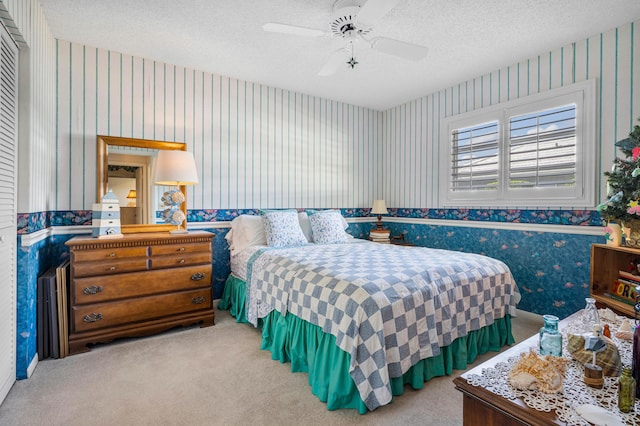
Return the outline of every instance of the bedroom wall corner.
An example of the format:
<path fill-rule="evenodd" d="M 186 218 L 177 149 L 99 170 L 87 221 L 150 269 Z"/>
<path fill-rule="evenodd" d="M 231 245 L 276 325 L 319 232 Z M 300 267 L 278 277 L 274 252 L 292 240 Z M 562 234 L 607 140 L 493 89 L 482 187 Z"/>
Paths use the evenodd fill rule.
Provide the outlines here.
<path fill-rule="evenodd" d="M 598 235 L 563 233 L 561 224 L 557 232 L 539 232 L 531 225 L 531 230 L 499 229 L 488 227 L 472 227 L 465 223 L 458 226 L 411 223 L 386 222 L 385 226 L 390 229 L 393 236 L 404 232 L 406 240 L 419 246 L 482 254 L 503 261 L 510 269 L 522 296 L 518 309 L 538 314 L 552 314 L 564 318 L 583 308 L 585 303 L 584 298 L 589 297 L 590 281 L 590 246 L 594 243 L 605 243 L 604 235 Z"/>

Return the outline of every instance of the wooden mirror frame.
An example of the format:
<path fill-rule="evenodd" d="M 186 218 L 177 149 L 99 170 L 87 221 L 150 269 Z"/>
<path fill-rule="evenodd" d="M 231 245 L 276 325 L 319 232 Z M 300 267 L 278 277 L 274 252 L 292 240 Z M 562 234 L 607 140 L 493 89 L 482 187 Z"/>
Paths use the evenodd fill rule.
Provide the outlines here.
<path fill-rule="evenodd" d="M 102 197 L 106 194 L 108 186 L 108 146 L 122 146 L 142 148 L 162 150 L 177 150 L 186 151 L 186 144 L 182 143 L 151 140 L 97 135 L 97 167 L 96 171 L 97 181 L 97 203 L 101 202 Z M 177 228 L 177 225 L 167 224 L 135 224 L 131 225 L 121 225 L 121 233 L 156 232 L 170 231 Z M 186 187 L 183 185 L 178 187 L 185 196 L 185 202 L 181 204 L 181 209 L 186 216 Z M 186 230 L 186 218 L 182 225 Z"/>

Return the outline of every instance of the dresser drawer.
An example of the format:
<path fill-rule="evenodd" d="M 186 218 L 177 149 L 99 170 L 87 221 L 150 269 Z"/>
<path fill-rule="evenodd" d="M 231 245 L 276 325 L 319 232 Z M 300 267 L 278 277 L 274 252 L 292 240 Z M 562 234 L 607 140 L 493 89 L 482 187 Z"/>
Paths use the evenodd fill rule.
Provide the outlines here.
<path fill-rule="evenodd" d="M 97 239 L 90 236 L 80 236 L 72 238 L 65 243 L 71 251 L 70 282 L 68 294 L 68 353 L 73 354 L 87 351 L 92 344 L 109 342 L 117 338 L 149 335 L 176 327 L 200 323 L 202 327 L 213 325 L 215 316 L 212 299 L 212 245 L 213 233 L 201 231 L 191 231 L 185 234 L 171 234 L 167 232 L 146 232 L 125 234 L 116 239 Z"/>
<path fill-rule="evenodd" d="M 74 262 L 97 261 L 106 261 L 112 259 L 116 259 L 136 257 L 146 257 L 148 254 L 148 247 L 144 246 L 138 247 L 113 248 L 107 249 L 97 249 L 93 250 L 77 251 L 72 252 L 72 259 Z"/>
<path fill-rule="evenodd" d="M 212 309 L 212 303 L 211 288 L 165 294 L 125 300 L 115 302 L 109 302 L 80 306 L 73 306 L 71 314 L 71 318 L 74 332 L 80 332 L 99 329 L 158 318 L 173 315 L 208 309 Z"/>
<path fill-rule="evenodd" d="M 79 278 L 73 280 L 70 291 L 72 299 L 72 304 L 77 305 L 119 300 L 133 297 L 146 296 L 161 293 L 206 287 L 211 287 L 211 264 L 164 270 L 137 272 L 108 276 Z"/>
<path fill-rule="evenodd" d="M 158 255 L 181 254 L 185 253 L 206 252 L 211 252 L 211 244 L 204 242 L 199 242 L 197 243 L 174 244 L 168 245 L 159 245 L 150 247 L 151 255 Z"/>
<path fill-rule="evenodd" d="M 211 263 L 211 252 L 204 252 L 202 253 L 193 253 L 158 256 L 152 257 L 150 267 L 153 269 L 169 268 L 200 264 Z"/>
<path fill-rule="evenodd" d="M 72 263 L 72 273 L 75 278 L 100 275 L 108 275 L 117 274 L 125 272 L 130 272 L 147 270 L 149 267 L 149 259 L 144 257 L 139 258 L 115 259 L 111 260 L 76 263 Z"/>

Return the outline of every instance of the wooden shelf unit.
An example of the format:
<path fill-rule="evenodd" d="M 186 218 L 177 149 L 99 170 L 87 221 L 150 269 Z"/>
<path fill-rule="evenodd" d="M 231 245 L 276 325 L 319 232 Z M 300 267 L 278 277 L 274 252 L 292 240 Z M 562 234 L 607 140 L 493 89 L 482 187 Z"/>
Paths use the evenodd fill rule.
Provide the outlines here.
<path fill-rule="evenodd" d="M 591 297 L 595 299 L 600 307 L 604 306 L 609 308 L 616 312 L 634 318 L 634 306 L 612 298 L 605 295 L 605 293 L 612 293 L 614 282 L 618 279 L 619 271 L 627 271 L 630 263 L 636 259 L 640 259 L 640 249 L 636 249 L 628 247 L 622 246 L 617 247 L 604 244 L 593 244 L 591 247 L 591 255 L 590 276 L 591 284 L 590 293 Z"/>

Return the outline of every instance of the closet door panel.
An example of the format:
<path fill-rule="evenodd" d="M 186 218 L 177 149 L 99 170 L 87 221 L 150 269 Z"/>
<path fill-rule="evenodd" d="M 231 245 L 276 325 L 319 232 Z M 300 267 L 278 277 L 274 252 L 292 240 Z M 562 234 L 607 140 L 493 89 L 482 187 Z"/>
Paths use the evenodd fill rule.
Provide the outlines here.
<path fill-rule="evenodd" d="M 17 256 L 16 252 L 17 240 L 16 236 L 17 150 L 17 70 L 18 54 L 17 47 L 7 33 L 3 25 L 0 25 L 0 270 L 2 274 L 0 281 L 0 349 L 0 398 L 0 404 L 4 399 L 15 381 L 16 375 L 16 272 Z"/>

